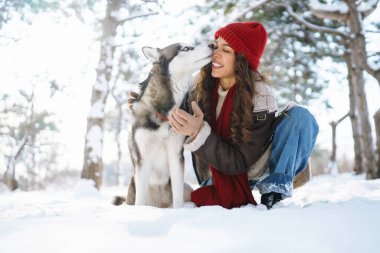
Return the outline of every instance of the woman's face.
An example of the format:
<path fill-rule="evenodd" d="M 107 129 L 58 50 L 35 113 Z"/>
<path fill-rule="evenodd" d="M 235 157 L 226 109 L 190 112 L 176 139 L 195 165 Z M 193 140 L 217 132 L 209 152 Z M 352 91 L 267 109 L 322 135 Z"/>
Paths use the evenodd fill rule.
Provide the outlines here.
<path fill-rule="evenodd" d="M 219 37 L 215 42 L 214 44 L 214 48 L 212 60 L 212 70 L 211 75 L 215 78 L 226 79 L 230 79 L 235 80 L 235 69 L 236 59 L 234 50 L 233 50 L 223 38 Z"/>

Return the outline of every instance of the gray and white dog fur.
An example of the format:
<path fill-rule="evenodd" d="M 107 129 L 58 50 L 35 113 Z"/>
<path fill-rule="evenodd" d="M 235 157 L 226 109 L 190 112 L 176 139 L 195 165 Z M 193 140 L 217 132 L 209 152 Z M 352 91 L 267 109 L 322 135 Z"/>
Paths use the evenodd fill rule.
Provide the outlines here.
<path fill-rule="evenodd" d="M 147 205 L 159 207 L 169 207 L 178 208 L 183 206 L 185 201 L 190 201 L 190 195 L 192 188 L 184 182 L 184 167 L 183 144 L 186 136 L 178 135 L 163 118 L 168 118 L 172 110 L 180 107 L 189 91 L 193 89 L 191 80 L 192 74 L 211 61 L 212 49 L 206 46 L 194 47 L 184 43 L 176 43 L 161 49 L 149 47 L 144 47 L 142 50 L 147 59 L 151 61 L 153 65 L 148 77 L 141 85 L 141 92 L 133 104 L 132 111 L 132 123 L 129 128 L 128 144 L 132 162 L 135 170 L 128 191 L 127 197 L 116 197 L 113 203 L 117 205 L 125 202 L 132 205 Z"/>

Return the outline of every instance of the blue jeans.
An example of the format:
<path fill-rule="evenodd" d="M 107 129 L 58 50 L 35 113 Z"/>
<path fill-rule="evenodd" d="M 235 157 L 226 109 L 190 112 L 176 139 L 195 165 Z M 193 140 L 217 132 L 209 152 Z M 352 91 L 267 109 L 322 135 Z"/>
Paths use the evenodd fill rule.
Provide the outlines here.
<path fill-rule="evenodd" d="M 295 106 L 286 113 L 276 127 L 274 137 L 272 143 L 272 148 L 268 163 L 269 168 L 265 177 L 263 177 L 259 180 L 254 180 L 248 181 L 252 190 L 256 186 L 261 194 L 272 192 L 281 193 L 283 198 L 290 197 L 292 196 L 293 188 L 293 180 L 296 175 L 305 169 L 310 157 L 315 144 L 319 129 L 318 125 L 315 119 L 307 109 L 299 106 Z M 201 184 L 203 186 L 212 184 L 212 177 Z"/>
<path fill-rule="evenodd" d="M 261 194 L 272 192 L 282 193 L 283 198 L 292 196 L 293 188 L 293 180 L 296 175 L 305 169 L 314 147 L 319 129 L 317 122 L 311 113 L 305 107 L 296 106 L 289 110 L 282 118 L 276 127 L 275 133 L 272 144 L 272 148 L 269 160 L 269 175 L 260 181 L 256 182 L 256 186 L 259 190 Z"/>

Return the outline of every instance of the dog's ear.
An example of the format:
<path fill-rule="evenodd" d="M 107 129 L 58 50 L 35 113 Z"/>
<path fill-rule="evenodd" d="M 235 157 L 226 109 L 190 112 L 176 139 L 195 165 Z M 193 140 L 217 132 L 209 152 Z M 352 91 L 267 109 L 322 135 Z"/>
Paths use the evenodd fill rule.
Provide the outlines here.
<path fill-rule="evenodd" d="M 142 50 L 146 58 L 153 63 L 158 62 L 160 57 L 160 49 L 158 48 L 147 47 L 143 47 Z"/>

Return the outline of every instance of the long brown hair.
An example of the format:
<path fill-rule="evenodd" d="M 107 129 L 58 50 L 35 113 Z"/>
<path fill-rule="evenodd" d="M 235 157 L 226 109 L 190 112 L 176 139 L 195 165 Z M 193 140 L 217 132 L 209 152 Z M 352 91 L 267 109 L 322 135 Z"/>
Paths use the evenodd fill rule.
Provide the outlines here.
<path fill-rule="evenodd" d="M 264 80 L 264 79 L 259 72 L 251 70 L 247 61 L 242 54 L 236 54 L 236 66 L 235 70 L 236 76 L 236 89 L 234 95 L 234 100 L 231 118 L 231 137 L 232 143 L 236 143 L 240 141 L 246 142 L 250 139 L 251 135 L 250 129 L 252 125 L 253 121 L 252 113 L 254 108 L 253 99 L 255 91 L 255 81 Z M 212 94 L 213 88 L 217 80 L 211 76 L 211 72 L 212 62 L 201 69 L 200 75 L 196 87 L 196 100 L 204 113 L 206 121 L 210 122 L 211 118 Z"/>

